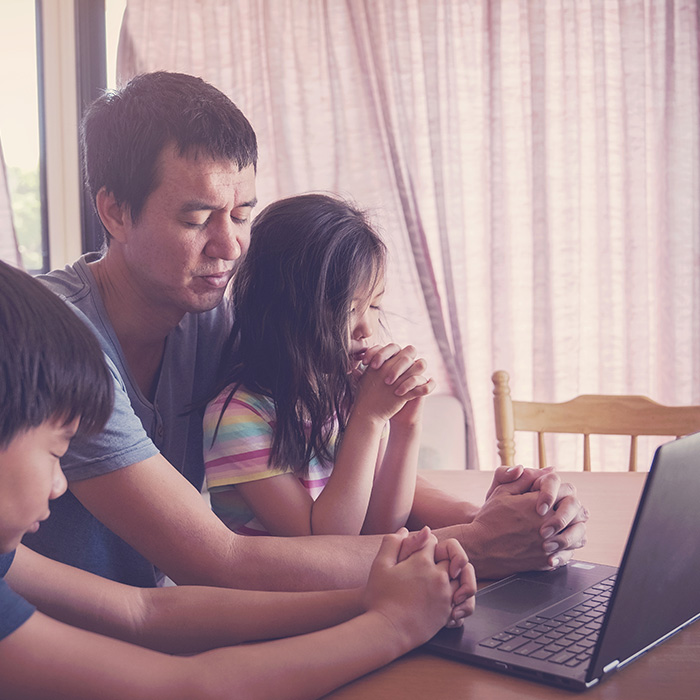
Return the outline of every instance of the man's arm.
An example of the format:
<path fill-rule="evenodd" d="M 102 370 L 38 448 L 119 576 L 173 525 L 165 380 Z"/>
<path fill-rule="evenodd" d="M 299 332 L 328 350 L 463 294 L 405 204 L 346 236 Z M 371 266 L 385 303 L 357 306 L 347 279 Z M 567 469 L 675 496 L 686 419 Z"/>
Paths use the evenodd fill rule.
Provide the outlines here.
<path fill-rule="evenodd" d="M 197 491 L 159 454 L 144 461 L 105 475 L 72 483 L 71 490 L 93 515 L 179 584 L 190 583 L 265 590 L 311 590 L 358 587 L 366 582 L 370 564 L 379 547 L 381 536 L 318 536 L 298 538 L 245 537 L 234 534 L 210 511 Z M 454 537 L 462 544 L 480 577 L 493 577 L 521 570 L 551 568 L 556 558 L 561 565 L 571 557 L 573 549 L 582 545 L 586 529 L 580 524 L 557 531 L 558 552 L 546 553 L 540 530 L 547 521 L 534 511 L 542 498 L 542 492 L 522 493 L 534 484 L 535 479 L 530 477 L 501 485 L 470 523 L 449 525 L 434 532 L 440 541 Z M 567 514 L 551 508 L 550 518 L 573 520 Z M 432 503 L 439 503 L 439 495 L 432 493 Z M 577 511 L 573 505 L 565 510 Z"/>
<path fill-rule="evenodd" d="M 448 527 L 452 525 L 470 523 L 479 511 L 479 507 L 456 497 L 441 490 L 434 486 L 419 473 L 416 480 L 416 486 L 413 505 L 408 522 L 409 529 L 418 529 L 426 525 L 434 529 Z"/>
<path fill-rule="evenodd" d="M 71 491 L 94 516 L 179 584 L 200 584 L 263 590 L 313 590 L 358 587 L 366 582 L 371 562 L 378 550 L 381 537 L 318 536 L 298 538 L 244 537 L 231 532 L 207 506 L 199 493 L 160 454 L 130 466 L 101 476 L 70 483 Z"/>
<path fill-rule="evenodd" d="M 575 489 L 569 484 L 562 484 L 560 478 L 552 469 L 543 470 L 525 469 L 519 466 L 510 468 L 500 467 L 494 473 L 494 479 L 483 506 L 477 507 L 436 489 L 419 476 L 414 507 L 408 526 L 415 528 L 425 525 L 435 528 L 436 536 L 455 538 L 461 543 L 480 578 L 498 578 L 518 571 L 547 569 L 562 565 L 572 558 L 574 550 L 585 545 L 585 523 L 589 513 L 577 499 Z"/>

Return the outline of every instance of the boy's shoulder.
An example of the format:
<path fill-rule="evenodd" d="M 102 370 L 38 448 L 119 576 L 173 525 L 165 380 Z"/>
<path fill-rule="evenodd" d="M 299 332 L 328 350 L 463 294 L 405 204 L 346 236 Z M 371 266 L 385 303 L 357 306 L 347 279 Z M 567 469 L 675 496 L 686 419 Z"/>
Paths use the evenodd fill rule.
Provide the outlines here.
<path fill-rule="evenodd" d="M 14 549 L 12 552 L 6 553 L 0 553 L 0 579 L 4 578 L 10 567 L 14 558 L 15 552 Z"/>
<path fill-rule="evenodd" d="M 14 551 L 4 554 L 0 554 L 0 641 L 8 636 L 22 625 L 31 615 L 35 611 L 35 607 L 13 591 L 4 579 L 14 559 Z"/>

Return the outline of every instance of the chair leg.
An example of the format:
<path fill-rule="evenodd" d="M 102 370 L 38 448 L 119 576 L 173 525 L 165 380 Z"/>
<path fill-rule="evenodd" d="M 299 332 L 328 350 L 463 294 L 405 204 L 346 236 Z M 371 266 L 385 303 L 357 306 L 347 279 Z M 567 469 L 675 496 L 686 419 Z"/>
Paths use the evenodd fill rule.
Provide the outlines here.
<path fill-rule="evenodd" d="M 538 465 L 540 469 L 546 468 L 547 464 L 545 442 L 544 437 L 544 433 L 540 432 L 538 434 Z"/>
<path fill-rule="evenodd" d="M 493 395 L 494 399 L 495 423 L 498 453 L 503 466 L 513 466 L 515 450 L 513 409 L 508 382 L 509 378 L 507 372 L 501 370 L 494 373 L 492 379 L 494 386 Z"/>
<path fill-rule="evenodd" d="M 631 436 L 630 453 L 629 471 L 633 472 L 637 470 L 637 435 Z"/>

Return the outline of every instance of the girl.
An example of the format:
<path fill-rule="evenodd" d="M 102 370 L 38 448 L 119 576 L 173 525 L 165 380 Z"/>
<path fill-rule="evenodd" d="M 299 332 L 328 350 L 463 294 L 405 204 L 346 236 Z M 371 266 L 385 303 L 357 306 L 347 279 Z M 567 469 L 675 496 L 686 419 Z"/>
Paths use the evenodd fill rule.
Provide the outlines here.
<path fill-rule="evenodd" d="M 245 534 L 301 535 L 316 534 L 365 534 L 393 532 L 407 522 L 414 496 L 422 398 L 434 389 L 434 381 L 425 377 L 426 364 L 411 346 L 371 345 L 379 328 L 387 249 L 359 210 L 339 199 L 323 194 L 309 194 L 278 201 L 261 212 L 252 223 L 250 248 L 234 279 L 232 290 L 236 318 L 220 373 L 219 393 L 207 408 L 204 423 L 205 465 L 213 509 L 230 528 Z"/>

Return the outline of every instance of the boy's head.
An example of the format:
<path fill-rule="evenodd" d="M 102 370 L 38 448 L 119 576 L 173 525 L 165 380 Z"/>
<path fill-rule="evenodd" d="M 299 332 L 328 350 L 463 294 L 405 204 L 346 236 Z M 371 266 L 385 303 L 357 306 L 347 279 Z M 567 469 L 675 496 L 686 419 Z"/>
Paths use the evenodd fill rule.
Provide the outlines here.
<path fill-rule="evenodd" d="M 76 431 L 93 432 L 102 428 L 110 414 L 112 406 L 112 380 L 97 339 L 72 310 L 48 289 L 25 273 L 0 262 L 0 552 L 13 548 L 26 530 L 31 529 L 48 514 L 48 500 L 58 495 L 66 488 L 58 461 L 67 448 L 70 438 Z"/>
<path fill-rule="evenodd" d="M 184 157 L 203 157 L 235 163 L 240 170 L 257 164 L 257 145 L 255 133 L 245 116 L 225 94 L 200 78 L 180 73 L 160 71 L 136 76 L 122 89 L 104 94 L 89 107 L 82 125 L 85 176 L 94 202 L 102 187 L 113 195 L 117 203 L 126 206 L 133 221 L 137 221 L 149 195 L 159 186 L 161 157 L 166 147 L 174 146 L 178 155 Z"/>

